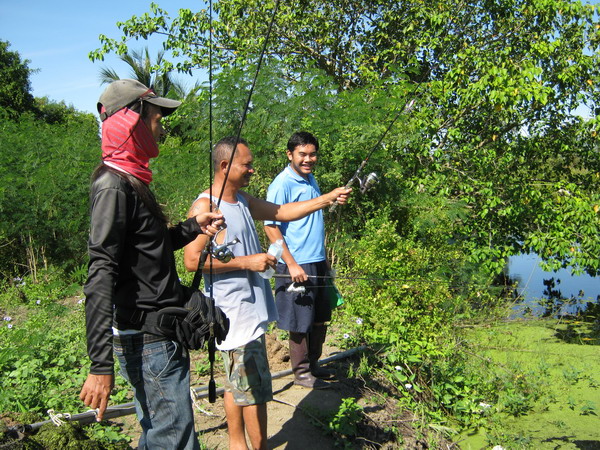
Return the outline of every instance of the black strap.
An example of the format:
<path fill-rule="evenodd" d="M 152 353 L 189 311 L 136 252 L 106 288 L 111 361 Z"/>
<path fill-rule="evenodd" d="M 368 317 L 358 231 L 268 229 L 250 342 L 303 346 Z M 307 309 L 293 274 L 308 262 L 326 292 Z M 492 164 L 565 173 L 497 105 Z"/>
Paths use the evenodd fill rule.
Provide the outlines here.
<path fill-rule="evenodd" d="M 214 330 L 214 324 L 210 324 L 210 333 L 207 344 L 207 348 L 210 368 L 210 377 L 208 389 L 208 398 L 210 403 L 215 403 L 216 399 L 216 384 L 214 378 L 214 365 L 216 349 Z M 199 288 L 202 275 L 202 270 L 208 257 L 210 245 L 210 238 L 207 245 L 200 255 L 197 268 L 195 272 L 191 287 L 191 289 L 195 290 Z M 216 317 L 214 309 L 215 308 L 214 301 L 208 301 L 210 317 Z"/>

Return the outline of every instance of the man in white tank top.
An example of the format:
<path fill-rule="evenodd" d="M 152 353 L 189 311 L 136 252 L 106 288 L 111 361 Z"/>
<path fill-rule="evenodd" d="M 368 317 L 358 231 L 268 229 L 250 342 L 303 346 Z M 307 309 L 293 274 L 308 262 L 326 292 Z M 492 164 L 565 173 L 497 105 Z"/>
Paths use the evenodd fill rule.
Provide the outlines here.
<path fill-rule="evenodd" d="M 212 287 L 216 304 L 223 310 L 230 320 L 230 331 L 226 339 L 218 347 L 224 359 L 227 378 L 224 397 L 224 402 L 228 426 L 230 448 L 247 448 L 245 432 L 249 437 L 253 449 L 267 449 L 267 412 L 266 403 L 272 399 L 272 389 L 264 338 L 268 323 L 277 320 L 277 313 L 269 281 L 257 275 L 277 263 L 276 257 L 262 252 L 253 220 L 272 220 L 283 222 L 297 220 L 337 202 L 344 205 L 351 190 L 341 187 L 321 196 L 307 201 L 277 205 L 254 197 L 240 190 L 248 185 L 254 172 L 252 154 L 245 140 L 229 137 L 218 141 L 213 150 L 214 181 L 212 186 L 213 200 L 212 211 L 216 209 L 217 197 L 223 191 L 219 207 L 228 225 L 226 240 L 230 241 L 237 237 L 241 241 L 231 247 L 235 257 L 226 263 L 212 259 L 213 282 Z M 187 271 L 197 271 L 200 256 L 208 241 L 203 235 L 185 247 L 184 260 Z M 190 217 L 211 210 L 210 191 L 207 190 L 199 196 L 190 209 Z M 211 266 L 211 261 L 207 260 L 202 271 L 206 274 Z M 235 152 L 232 162 L 230 156 Z"/>

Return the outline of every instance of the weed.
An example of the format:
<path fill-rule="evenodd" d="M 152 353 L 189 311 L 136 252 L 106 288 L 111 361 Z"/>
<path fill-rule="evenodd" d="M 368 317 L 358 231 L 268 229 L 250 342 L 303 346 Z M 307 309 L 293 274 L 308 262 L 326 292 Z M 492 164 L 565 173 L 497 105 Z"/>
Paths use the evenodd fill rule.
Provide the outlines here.
<path fill-rule="evenodd" d="M 368 356 L 363 354 L 362 356 L 361 354 L 359 365 L 356 371 L 356 375 L 364 377 L 368 377 L 372 372 L 372 366 L 369 362 Z"/>
<path fill-rule="evenodd" d="M 356 376 L 356 368 L 354 364 L 355 363 L 350 363 L 347 369 L 347 371 L 346 376 L 349 378 L 355 378 Z"/>
<path fill-rule="evenodd" d="M 580 409 L 580 415 L 597 415 L 597 411 L 596 413 L 597 408 L 594 402 L 588 400 L 584 402 Z"/>
<path fill-rule="evenodd" d="M 566 382 L 573 385 L 577 383 L 582 377 L 582 371 L 574 367 L 570 367 L 568 368 L 563 370 L 563 376 Z"/>
<path fill-rule="evenodd" d="M 88 264 L 81 264 L 73 269 L 69 274 L 69 276 L 73 281 L 73 283 L 82 286 L 86 282 L 88 274 Z"/>
<path fill-rule="evenodd" d="M 87 368 L 81 366 L 87 361 L 85 335 L 85 321 L 83 304 L 78 303 L 68 306 L 59 303 L 56 297 L 70 292 L 69 283 L 58 280 L 52 272 L 46 276 L 48 283 L 31 283 L 11 288 L 25 290 L 27 298 L 38 302 L 29 301 L 29 307 L 15 306 L 15 302 L 7 298 L 7 291 L 0 295 L 3 304 L 9 307 L 11 321 L 4 321 L 12 327 L 0 325 L 0 410 L 4 413 L 34 413 L 36 418 L 19 415 L 19 423 L 32 423 L 46 419 L 45 415 L 48 408 L 61 412 L 77 413 L 86 409 L 79 398 L 79 392 L 87 374 Z M 121 403 L 130 398 L 130 388 L 121 376 L 115 378 L 116 385 L 111 397 L 112 402 Z M 98 432 L 103 440 L 118 441 L 125 438 L 117 428 Z M 97 429 L 104 430 L 103 424 Z"/>
<path fill-rule="evenodd" d="M 550 421 L 549 423 L 555 427 L 559 429 L 564 429 L 568 428 L 568 425 L 562 420 L 556 420 L 554 421 Z"/>
<path fill-rule="evenodd" d="M 332 419 L 329 421 L 328 426 L 330 430 L 345 437 L 354 437 L 357 433 L 357 424 L 361 421 L 363 413 L 362 409 L 356 402 L 355 398 L 344 398 L 338 410 Z"/>
<path fill-rule="evenodd" d="M 129 439 L 125 436 L 119 433 L 119 429 L 115 427 L 94 425 L 85 429 L 77 424 L 68 422 L 58 427 L 53 424 L 48 424 L 41 427 L 38 433 L 31 437 L 33 441 L 43 446 L 42 448 L 72 450 L 102 450 L 100 449 L 112 450 L 129 449 Z"/>

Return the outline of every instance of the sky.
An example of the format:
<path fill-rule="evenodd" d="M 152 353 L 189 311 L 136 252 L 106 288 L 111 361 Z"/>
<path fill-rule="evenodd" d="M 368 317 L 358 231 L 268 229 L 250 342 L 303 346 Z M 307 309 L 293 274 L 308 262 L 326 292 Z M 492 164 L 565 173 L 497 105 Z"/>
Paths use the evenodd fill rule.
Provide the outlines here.
<path fill-rule="evenodd" d="M 11 43 L 9 50 L 18 52 L 23 60 L 29 60 L 29 68 L 40 70 L 30 76 L 32 92 L 35 97 L 47 97 L 51 100 L 63 102 L 85 112 L 96 113 L 96 103 L 105 87 L 99 83 L 99 74 L 102 67 L 113 68 L 121 78 L 131 77 L 128 67 L 112 53 L 106 56 L 104 61 L 91 62 L 88 57 L 89 52 L 100 47 L 99 35 L 103 34 L 111 38 L 120 39 L 121 33 L 115 24 L 150 11 L 150 0 L 0 0 L 0 39 Z M 203 0 L 153 0 L 173 18 L 181 7 L 195 11 L 207 6 Z M 142 50 L 145 46 L 149 46 L 151 58 L 155 56 L 160 49 L 161 36 L 151 41 L 134 41 L 128 45 L 132 50 Z M 197 79 L 206 80 L 206 75 L 199 72 L 193 77 L 179 75 L 178 79 L 191 86 Z M 590 113 L 586 108 L 579 108 L 574 113 L 586 116 Z M 592 4 L 599 0 L 591 0 Z"/>
<path fill-rule="evenodd" d="M 29 77 L 34 97 L 45 97 L 58 102 L 63 101 L 79 110 L 96 114 L 96 103 L 106 85 L 100 85 L 99 74 L 102 67 L 113 68 L 121 78 L 131 77 L 128 67 L 113 54 L 106 56 L 104 61 L 91 62 L 88 57 L 89 52 L 100 47 L 99 35 L 103 34 L 111 38 L 120 39 L 121 33 L 115 24 L 150 11 L 150 0 L 0 0 L 0 40 L 10 42 L 9 51 L 18 52 L 22 60 L 29 60 L 29 68 L 40 70 Z M 188 8 L 195 11 L 206 6 L 202 0 L 153 0 L 172 17 L 176 16 L 180 8 Z M 145 46 L 149 46 L 151 58 L 160 50 L 160 43 L 141 40 L 130 43 L 129 47 L 135 50 L 142 50 Z M 196 79 L 181 75 L 179 79 L 191 85 Z M 204 79 L 199 72 L 196 78 Z"/>

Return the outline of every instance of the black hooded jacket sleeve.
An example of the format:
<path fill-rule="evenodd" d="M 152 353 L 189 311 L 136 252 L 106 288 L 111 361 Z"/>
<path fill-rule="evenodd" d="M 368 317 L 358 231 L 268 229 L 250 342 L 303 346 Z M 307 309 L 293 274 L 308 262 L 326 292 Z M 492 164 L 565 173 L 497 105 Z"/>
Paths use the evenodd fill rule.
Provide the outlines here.
<path fill-rule="evenodd" d="M 115 173 L 107 171 L 94 181 L 91 188 L 90 233 L 88 245 L 89 257 L 88 279 L 84 287 L 88 354 L 91 361 L 90 374 L 113 374 L 112 331 L 113 326 L 121 330 L 130 329 L 139 329 L 139 325 L 115 320 L 114 311 L 117 307 L 153 311 L 170 306 L 180 306 L 183 302 L 173 251 L 182 247 L 196 238 L 201 231 L 194 217 L 170 228 L 153 216 L 127 181 Z"/>

